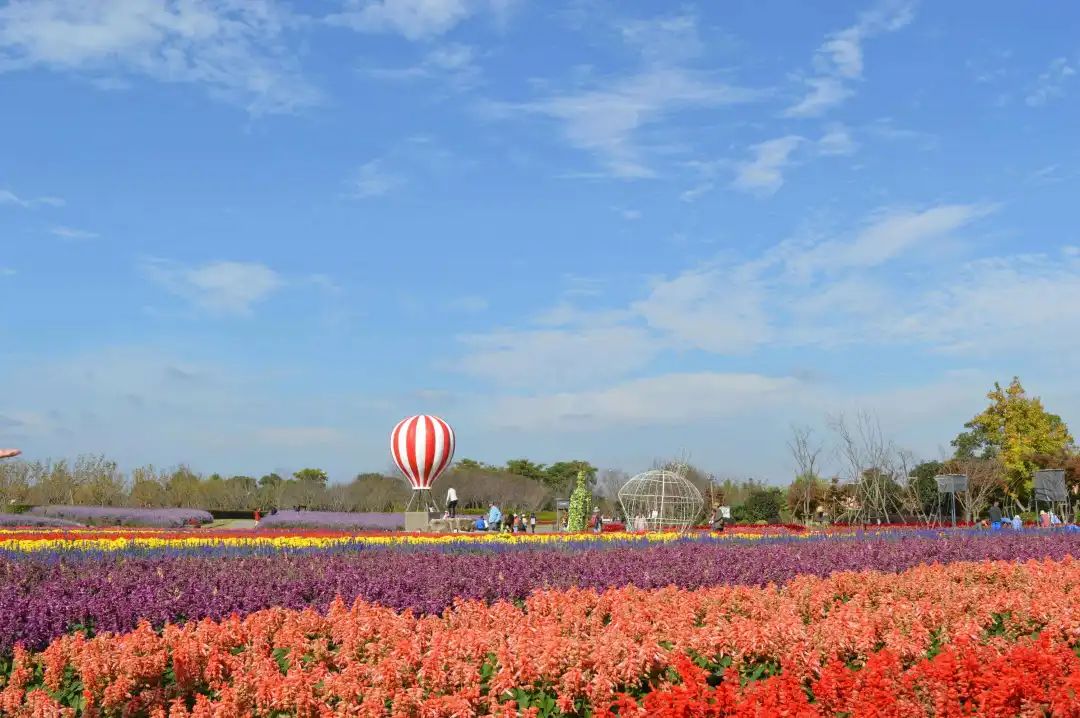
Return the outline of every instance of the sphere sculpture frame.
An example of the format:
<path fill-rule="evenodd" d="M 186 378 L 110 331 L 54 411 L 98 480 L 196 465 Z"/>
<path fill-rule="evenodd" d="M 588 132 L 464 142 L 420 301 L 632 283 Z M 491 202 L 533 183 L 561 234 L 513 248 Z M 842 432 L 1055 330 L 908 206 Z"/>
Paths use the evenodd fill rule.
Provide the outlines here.
<path fill-rule="evenodd" d="M 626 518 L 627 530 L 673 530 L 684 532 L 689 530 L 703 511 L 704 503 L 701 493 L 681 472 L 664 469 L 654 469 L 639 474 L 628 480 L 618 491 L 618 498 Z"/>

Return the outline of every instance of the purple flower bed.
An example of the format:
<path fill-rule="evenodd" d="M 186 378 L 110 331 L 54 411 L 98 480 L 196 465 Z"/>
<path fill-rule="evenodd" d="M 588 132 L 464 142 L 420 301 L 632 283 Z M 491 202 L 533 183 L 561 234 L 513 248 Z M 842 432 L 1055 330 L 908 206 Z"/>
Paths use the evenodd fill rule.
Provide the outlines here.
<path fill-rule="evenodd" d="M 259 522 L 259 528 L 312 528 L 367 531 L 372 530 L 384 530 L 389 531 L 404 530 L 404 516 L 400 513 L 374 513 L 283 510 L 267 516 Z"/>
<path fill-rule="evenodd" d="M 176 528 L 195 523 L 199 525 L 211 523 L 213 519 L 209 512 L 196 509 L 170 508 L 166 509 L 150 509 L 90 506 L 39 506 L 31 509 L 30 513 L 36 516 L 62 519 L 92 526 L 108 526 Z"/>
<path fill-rule="evenodd" d="M 834 572 L 870 569 L 900 571 L 919 564 L 977 560 L 1059 559 L 1080 554 L 1080 533 L 1026 533 L 1015 535 L 962 534 L 945 537 L 912 536 L 879 539 L 797 541 L 742 547 L 716 542 L 684 542 L 648 547 L 569 551 L 552 550 L 462 553 L 380 551 L 283 553 L 233 557 L 188 555 L 67 559 L 61 554 L 0 557 L 0 655 L 8 653 L 17 640 L 34 649 L 45 647 L 50 639 L 79 627 L 96 631 L 128 631 L 144 618 L 156 626 L 172 621 L 243 615 L 272 606 L 325 608 L 336 596 L 348 602 L 361 598 L 399 609 L 438 614 L 459 598 L 488 601 L 521 598 L 538 588 L 592 587 L 598 589 L 633 584 L 641 587 L 780 584 L 801 574 L 826 575 Z"/>
<path fill-rule="evenodd" d="M 83 525 L 66 519 L 52 518 L 30 514 L 14 514 L 0 513 L 0 527 L 40 527 L 75 528 Z"/>

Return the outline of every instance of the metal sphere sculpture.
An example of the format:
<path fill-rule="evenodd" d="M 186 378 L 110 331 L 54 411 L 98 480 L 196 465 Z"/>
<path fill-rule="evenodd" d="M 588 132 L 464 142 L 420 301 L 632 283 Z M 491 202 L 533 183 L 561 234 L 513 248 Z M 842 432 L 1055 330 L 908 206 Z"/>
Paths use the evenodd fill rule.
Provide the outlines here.
<path fill-rule="evenodd" d="M 675 530 L 684 532 L 693 526 L 703 510 L 704 503 L 700 491 L 679 470 L 655 469 L 638 474 L 627 481 L 618 491 L 618 498 L 624 513 L 628 530 Z"/>

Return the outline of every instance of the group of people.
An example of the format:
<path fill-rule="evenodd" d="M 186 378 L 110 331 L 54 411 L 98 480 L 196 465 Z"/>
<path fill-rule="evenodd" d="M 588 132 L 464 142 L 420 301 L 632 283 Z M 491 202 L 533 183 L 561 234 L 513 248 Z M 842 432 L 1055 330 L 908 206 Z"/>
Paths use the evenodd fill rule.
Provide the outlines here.
<path fill-rule="evenodd" d="M 988 512 L 987 520 L 982 522 L 983 527 L 993 530 L 1000 530 L 1005 527 L 1019 530 L 1023 528 L 1023 522 L 1020 514 L 1015 514 L 1011 519 L 1004 515 L 999 502 L 994 502 Z M 1053 511 L 1040 510 L 1037 526 L 1044 528 L 1051 528 L 1063 526 L 1061 518 Z"/>
<path fill-rule="evenodd" d="M 511 512 L 504 516 L 499 508 L 495 503 L 491 503 L 487 515 L 479 518 L 474 523 L 474 529 L 481 530 L 509 533 L 536 533 L 536 516 L 534 512 L 527 515 L 523 512 L 515 514 Z"/>

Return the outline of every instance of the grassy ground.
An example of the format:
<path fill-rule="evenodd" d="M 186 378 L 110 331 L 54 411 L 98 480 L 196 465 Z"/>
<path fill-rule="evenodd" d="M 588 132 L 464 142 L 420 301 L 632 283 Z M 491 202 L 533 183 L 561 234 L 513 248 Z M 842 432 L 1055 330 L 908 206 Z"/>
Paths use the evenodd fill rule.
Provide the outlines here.
<path fill-rule="evenodd" d="M 255 524 L 254 519 L 219 519 L 208 525 L 207 528 L 218 529 L 243 529 L 254 528 Z"/>

